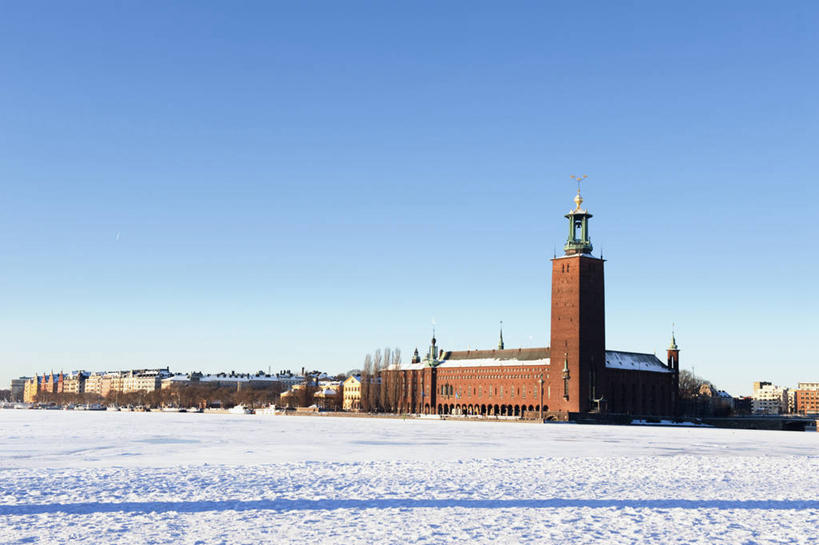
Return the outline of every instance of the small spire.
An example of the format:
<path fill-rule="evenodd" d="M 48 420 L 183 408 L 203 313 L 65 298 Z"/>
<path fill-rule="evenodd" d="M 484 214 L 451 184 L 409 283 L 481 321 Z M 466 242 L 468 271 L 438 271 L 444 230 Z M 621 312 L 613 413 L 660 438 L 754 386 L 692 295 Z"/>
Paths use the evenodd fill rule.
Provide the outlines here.
<path fill-rule="evenodd" d="M 498 348 L 499 350 L 503 350 L 504 348 L 503 334 L 502 327 L 503 322 L 501 320 L 500 323 L 500 335 L 499 339 Z"/>
<path fill-rule="evenodd" d="M 669 345 L 669 350 L 678 350 L 678 347 L 676 343 L 675 334 L 675 324 L 672 324 L 672 337 L 670 347 Z"/>
<path fill-rule="evenodd" d="M 575 211 L 581 210 L 581 205 L 583 201 L 581 194 L 581 184 L 587 177 L 587 175 L 577 176 L 573 175 L 570 177 L 577 182 L 577 194 L 574 199 L 575 205 L 576 203 Z"/>

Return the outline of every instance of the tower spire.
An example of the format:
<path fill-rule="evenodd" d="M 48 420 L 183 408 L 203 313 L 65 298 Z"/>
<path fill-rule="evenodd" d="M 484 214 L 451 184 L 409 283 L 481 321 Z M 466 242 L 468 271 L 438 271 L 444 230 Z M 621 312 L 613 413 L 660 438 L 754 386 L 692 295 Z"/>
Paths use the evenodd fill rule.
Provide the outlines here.
<path fill-rule="evenodd" d="M 572 175 L 571 178 L 577 182 L 578 188 L 578 192 L 574 199 L 575 204 L 575 208 L 568 213 L 565 217 L 569 220 L 569 236 L 564 247 L 565 255 L 591 254 L 593 248 L 589 238 L 588 219 L 592 217 L 587 211 L 581 208 L 583 201 L 581 194 L 581 184 L 587 177 L 587 175 L 579 176 Z"/>
<path fill-rule="evenodd" d="M 678 347 L 676 343 L 675 336 L 675 324 L 672 324 L 672 337 L 670 347 L 669 345 L 669 350 L 678 350 Z"/>
<path fill-rule="evenodd" d="M 428 353 L 427 358 L 428 365 L 433 366 L 437 365 L 438 362 L 439 350 L 437 346 L 437 341 L 435 335 L 435 327 L 433 324 L 433 329 L 431 342 Z"/>
<path fill-rule="evenodd" d="M 581 194 L 581 185 L 584 180 L 589 176 L 586 175 L 578 176 L 572 175 L 571 178 L 575 180 L 577 184 L 577 194 L 573 201 L 577 204 L 575 210 L 580 210 L 580 206 L 583 201 Z"/>
<path fill-rule="evenodd" d="M 500 333 L 498 347 L 499 350 L 503 350 L 504 348 L 503 334 L 502 327 L 503 322 L 501 320 L 500 322 Z"/>

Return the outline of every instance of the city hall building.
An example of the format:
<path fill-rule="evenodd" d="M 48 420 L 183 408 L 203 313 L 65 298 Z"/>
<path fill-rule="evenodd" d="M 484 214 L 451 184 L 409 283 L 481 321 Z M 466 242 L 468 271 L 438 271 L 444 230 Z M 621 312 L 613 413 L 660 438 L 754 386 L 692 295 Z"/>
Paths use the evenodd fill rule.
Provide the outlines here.
<path fill-rule="evenodd" d="M 565 419 L 571 413 L 614 413 L 653 416 L 676 414 L 679 365 L 679 351 L 673 335 L 665 364 L 652 354 L 605 350 L 604 260 L 593 256 L 589 233 L 589 219 L 593 216 L 581 207 L 583 200 L 578 190 L 574 209 L 567 214 L 569 233 L 563 255 L 552 259 L 551 326 L 551 347 L 505 349 L 501 332 L 497 350 L 440 351 L 434 334 L 427 355 L 422 360 L 416 348 L 411 364 L 403 368 L 383 372 L 383 386 L 395 393 L 395 409 L 399 412 L 436 414 L 502 416 Z"/>

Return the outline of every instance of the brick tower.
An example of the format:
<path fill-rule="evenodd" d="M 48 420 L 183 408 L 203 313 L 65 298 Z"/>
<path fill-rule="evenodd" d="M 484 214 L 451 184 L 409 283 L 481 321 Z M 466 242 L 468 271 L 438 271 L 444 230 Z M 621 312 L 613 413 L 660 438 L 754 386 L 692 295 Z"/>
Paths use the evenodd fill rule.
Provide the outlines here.
<path fill-rule="evenodd" d="M 679 402 L 678 398 L 679 384 L 679 356 L 680 350 L 677 345 L 674 332 L 672 328 L 672 337 L 671 342 L 667 351 L 667 365 L 673 372 L 673 376 L 671 392 L 671 411 L 674 416 L 678 413 Z"/>
<path fill-rule="evenodd" d="M 577 206 L 565 216 L 569 223 L 569 236 L 564 248 L 565 255 L 552 259 L 551 332 L 551 367 L 549 380 L 550 394 L 549 411 L 585 412 L 605 408 L 597 401 L 604 398 L 605 372 L 605 316 L 604 293 L 604 260 L 591 255 L 592 247 L 589 236 L 588 220 L 593 216 L 580 207 L 583 201 L 579 189 L 574 201 Z"/>

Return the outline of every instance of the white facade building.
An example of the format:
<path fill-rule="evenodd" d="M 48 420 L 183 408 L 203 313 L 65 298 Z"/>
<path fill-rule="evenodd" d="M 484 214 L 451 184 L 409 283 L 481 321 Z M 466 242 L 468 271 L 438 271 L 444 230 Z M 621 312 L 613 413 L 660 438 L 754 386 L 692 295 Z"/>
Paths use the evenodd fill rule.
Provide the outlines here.
<path fill-rule="evenodd" d="M 788 389 L 770 384 L 765 384 L 754 390 L 752 398 L 752 410 L 754 414 L 767 415 L 773 415 L 786 413 L 789 409 L 789 394 Z"/>

